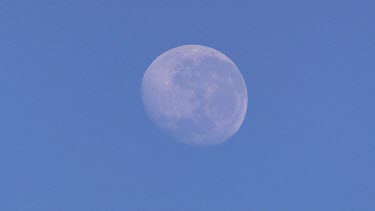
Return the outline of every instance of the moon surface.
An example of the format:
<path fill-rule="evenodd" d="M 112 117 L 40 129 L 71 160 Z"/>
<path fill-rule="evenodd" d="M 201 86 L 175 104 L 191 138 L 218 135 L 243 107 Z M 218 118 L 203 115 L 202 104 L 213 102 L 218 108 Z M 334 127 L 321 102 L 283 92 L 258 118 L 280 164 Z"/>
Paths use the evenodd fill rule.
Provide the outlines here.
<path fill-rule="evenodd" d="M 246 86 L 243 78 L 240 72 L 234 63 L 224 54 L 212 48 L 198 45 L 184 45 L 165 52 L 155 59 L 145 72 L 142 82 L 142 96 L 145 109 L 155 124 L 178 141 L 191 145 L 200 146 L 216 145 L 227 140 L 237 132 L 242 124 L 246 113 L 248 99 Z"/>

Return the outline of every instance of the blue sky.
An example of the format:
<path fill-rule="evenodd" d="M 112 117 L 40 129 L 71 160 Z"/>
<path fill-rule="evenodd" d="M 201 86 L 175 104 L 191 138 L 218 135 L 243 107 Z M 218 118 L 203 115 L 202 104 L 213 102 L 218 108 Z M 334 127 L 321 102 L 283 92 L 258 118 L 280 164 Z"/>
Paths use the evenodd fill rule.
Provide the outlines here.
<path fill-rule="evenodd" d="M 52 0 L 18 1 L 2 0 L 0 7 L 0 210 L 76 210 L 205 211 L 209 210 L 290 211 L 375 210 L 375 131 L 374 91 L 375 85 L 375 18 L 373 1 L 336 0 L 318 1 L 277 0 L 255 1 L 146 1 Z M 247 84 L 249 99 L 247 114 L 241 129 L 232 139 L 221 145 L 205 148 L 197 148 L 177 143 L 166 136 L 151 122 L 144 111 L 140 94 L 140 87 L 143 73 L 156 56 L 169 49 L 183 44 L 198 44 L 212 47 L 228 55 L 240 69 Z"/>

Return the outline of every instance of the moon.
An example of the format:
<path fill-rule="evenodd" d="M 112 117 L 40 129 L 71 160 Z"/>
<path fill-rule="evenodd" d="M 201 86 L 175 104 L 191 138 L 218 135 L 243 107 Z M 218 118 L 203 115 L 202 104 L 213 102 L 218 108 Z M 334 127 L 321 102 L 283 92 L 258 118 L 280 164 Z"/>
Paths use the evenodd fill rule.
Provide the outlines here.
<path fill-rule="evenodd" d="M 183 143 L 196 146 L 207 146 L 219 144 L 224 142 L 230 138 L 238 131 L 242 124 L 246 114 L 248 98 L 245 82 L 239 70 L 233 62 L 225 55 L 217 50 L 209 47 L 198 45 L 183 45 L 167 51 L 155 59 L 147 69 L 143 76 L 141 89 L 144 107 L 146 111 L 156 125 L 176 140 Z"/>

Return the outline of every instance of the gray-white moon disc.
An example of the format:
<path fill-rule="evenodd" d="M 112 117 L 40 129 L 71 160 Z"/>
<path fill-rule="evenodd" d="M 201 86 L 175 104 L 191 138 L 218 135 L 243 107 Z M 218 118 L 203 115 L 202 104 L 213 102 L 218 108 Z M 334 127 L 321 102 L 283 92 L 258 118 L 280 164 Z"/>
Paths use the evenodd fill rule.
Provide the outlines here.
<path fill-rule="evenodd" d="M 198 45 L 184 45 L 167 51 L 155 59 L 145 72 L 142 82 L 142 93 L 144 105 L 147 112 L 153 121 L 163 130 L 180 141 L 188 144 L 202 146 L 219 144 L 233 136 L 239 129 L 244 119 L 247 108 L 247 89 L 243 78 L 240 72 L 234 63 L 226 56 L 222 53 L 212 48 Z"/>

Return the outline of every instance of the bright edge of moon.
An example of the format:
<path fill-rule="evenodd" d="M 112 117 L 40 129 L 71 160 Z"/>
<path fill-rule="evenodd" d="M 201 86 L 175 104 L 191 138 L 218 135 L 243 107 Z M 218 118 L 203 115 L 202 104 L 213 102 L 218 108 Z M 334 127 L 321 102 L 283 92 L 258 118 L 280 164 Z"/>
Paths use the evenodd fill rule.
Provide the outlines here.
<path fill-rule="evenodd" d="M 190 145 L 199 146 L 206 146 L 220 144 L 232 137 L 238 131 L 241 126 L 246 114 L 248 98 L 245 82 L 239 70 L 233 62 L 224 54 L 212 48 L 199 45 L 184 45 L 169 50 L 162 54 L 153 61 L 144 74 L 142 81 L 142 86 L 141 91 L 145 109 L 152 120 L 157 126 L 176 140 Z"/>

